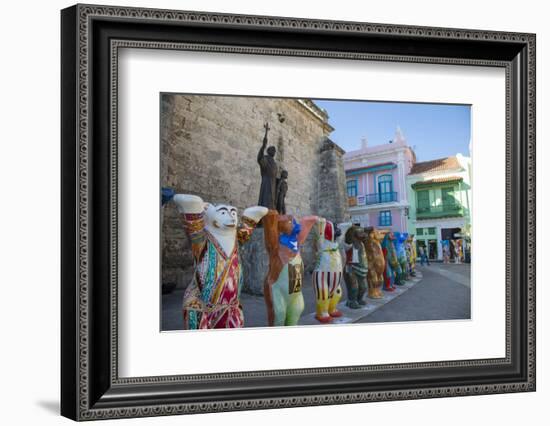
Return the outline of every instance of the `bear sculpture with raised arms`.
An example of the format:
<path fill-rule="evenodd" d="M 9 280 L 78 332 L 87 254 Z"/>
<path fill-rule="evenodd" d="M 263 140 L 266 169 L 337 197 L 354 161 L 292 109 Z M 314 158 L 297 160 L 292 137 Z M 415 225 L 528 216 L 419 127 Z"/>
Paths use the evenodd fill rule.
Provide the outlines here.
<path fill-rule="evenodd" d="M 263 221 L 265 245 L 269 260 L 269 267 L 264 282 L 264 299 L 266 303 L 268 326 L 290 326 L 297 325 L 304 308 L 304 300 L 302 291 L 304 272 L 304 266 L 300 252 L 303 245 L 311 229 L 317 220 L 317 216 L 304 216 L 299 222 L 291 215 L 281 215 L 275 210 L 269 210 Z"/>
<path fill-rule="evenodd" d="M 323 218 L 318 218 L 315 235 L 316 259 L 314 270 L 312 276 L 312 283 L 316 301 L 316 314 L 315 318 L 322 323 L 329 323 L 334 318 L 342 316 L 342 313 L 336 308 L 342 296 L 342 291 L 341 284 L 343 277 L 343 266 L 342 257 L 340 251 L 340 245 L 338 240 L 341 235 L 341 231 L 338 226 Z"/>
<path fill-rule="evenodd" d="M 239 299 L 243 279 L 238 250 L 238 246 L 248 241 L 254 228 L 267 212 L 267 208 L 259 206 L 250 207 L 244 210 L 241 223 L 238 222 L 237 209 L 230 205 L 221 204 L 217 205 L 206 203 L 197 195 L 175 194 L 173 200 L 182 216 L 186 232 L 190 240 L 194 264 L 193 279 L 185 291 L 183 303 L 184 329 L 238 328 L 244 326 L 244 318 Z"/>

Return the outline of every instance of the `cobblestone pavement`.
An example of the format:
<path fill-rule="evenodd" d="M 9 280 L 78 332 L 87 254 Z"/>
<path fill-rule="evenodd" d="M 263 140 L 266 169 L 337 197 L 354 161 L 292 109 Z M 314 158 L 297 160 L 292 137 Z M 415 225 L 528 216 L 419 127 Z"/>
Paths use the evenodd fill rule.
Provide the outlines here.
<path fill-rule="evenodd" d="M 356 322 L 362 318 L 371 315 L 379 309 L 406 292 L 422 281 L 422 273 L 419 273 L 417 277 L 408 281 L 405 285 L 397 287 L 396 291 L 392 292 L 383 292 L 384 298 L 375 300 L 366 298 L 367 304 L 363 307 L 359 309 L 350 309 L 345 306 L 345 288 L 344 291 L 344 297 L 338 307 L 344 315 L 334 320 L 333 324 L 339 324 Z M 182 329 L 182 319 L 181 308 L 183 296 L 183 290 L 178 289 L 169 294 L 162 295 L 162 330 L 165 331 Z M 264 300 L 262 296 L 256 296 L 243 293 L 241 296 L 241 303 L 243 307 L 246 327 L 265 327 L 267 323 L 267 318 Z M 311 274 L 306 274 L 303 289 L 305 307 L 299 323 L 299 325 L 312 325 L 319 324 L 314 317 L 315 313 L 315 305 L 314 292 L 311 283 Z"/>
<path fill-rule="evenodd" d="M 385 305 L 372 314 L 355 321 L 361 323 L 407 321 L 466 319 L 471 319 L 470 264 L 451 264 L 433 263 L 429 266 L 417 267 L 424 274 L 421 282 L 401 297 Z"/>

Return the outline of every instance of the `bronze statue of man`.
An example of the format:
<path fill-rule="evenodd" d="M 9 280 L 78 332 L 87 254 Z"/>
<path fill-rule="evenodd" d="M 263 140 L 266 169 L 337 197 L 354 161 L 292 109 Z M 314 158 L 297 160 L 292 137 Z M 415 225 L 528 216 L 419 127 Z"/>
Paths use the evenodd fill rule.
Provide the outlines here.
<path fill-rule="evenodd" d="M 287 177 L 288 179 L 288 174 L 287 170 L 281 170 L 281 178 L 277 179 L 276 196 L 276 209 L 280 215 L 286 215 L 286 207 L 285 200 L 288 188 Z"/>
<path fill-rule="evenodd" d="M 261 174 L 261 184 L 258 205 L 266 207 L 269 209 L 276 209 L 276 184 L 278 168 L 274 158 L 275 157 L 276 149 L 273 145 L 267 148 L 267 156 L 264 152 L 266 148 L 268 140 L 267 136 L 270 129 L 268 123 L 264 123 L 265 133 L 263 142 L 258 154 L 257 160 L 260 166 Z"/>

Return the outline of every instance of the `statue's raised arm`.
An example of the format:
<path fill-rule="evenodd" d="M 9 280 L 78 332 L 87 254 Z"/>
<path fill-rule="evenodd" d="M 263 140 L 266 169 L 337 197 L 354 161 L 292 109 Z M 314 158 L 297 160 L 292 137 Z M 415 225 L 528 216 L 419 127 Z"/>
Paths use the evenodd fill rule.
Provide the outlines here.
<path fill-rule="evenodd" d="M 265 156 L 265 152 L 264 152 L 268 142 L 268 133 L 270 129 L 268 124 L 267 121 L 264 125 L 265 132 L 263 140 L 262 145 L 258 153 L 257 161 L 261 164 L 262 160 Z"/>

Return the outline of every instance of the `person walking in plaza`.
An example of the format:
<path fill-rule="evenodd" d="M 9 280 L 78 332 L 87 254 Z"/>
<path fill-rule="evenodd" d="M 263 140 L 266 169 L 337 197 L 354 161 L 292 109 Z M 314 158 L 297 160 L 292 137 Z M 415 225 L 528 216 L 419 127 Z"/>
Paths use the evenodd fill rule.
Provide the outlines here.
<path fill-rule="evenodd" d="M 430 264 L 429 259 L 427 255 L 426 250 L 423 246 L 419 246 L 420 260 L 421 266 L 423 266 L 425 262 L 426 263 L 428 267 Z"/>

